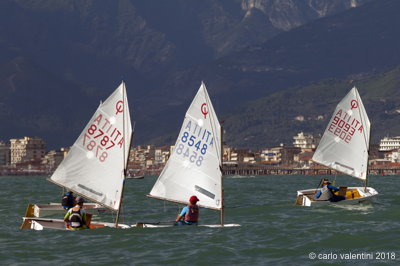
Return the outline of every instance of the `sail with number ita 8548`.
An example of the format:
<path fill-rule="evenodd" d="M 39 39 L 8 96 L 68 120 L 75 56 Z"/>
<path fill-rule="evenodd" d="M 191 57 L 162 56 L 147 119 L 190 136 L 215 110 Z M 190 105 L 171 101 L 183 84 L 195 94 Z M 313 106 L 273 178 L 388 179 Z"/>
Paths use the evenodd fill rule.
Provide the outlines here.
<path fill-rule="evenodd" d="M 124 171 L 128 157 L 130 142 L 132 133 L 132 129 L 128 104 L 126 93 L 125 84 L 122 82 L 120 86 L 99 106 L 95 113 L 71 148 L 67 156 L 62 162 L 51 177 L 50 181 L 75 192 L 91 200 L 99 203 L 113 210 L 118 210 L 122 194 L 121 195 L 125 176 Z"/>
<path fill-rule="evenodd" d="M 182 127 L 172 153 L 167 163 L 148 196 L 164 200 L 186 204 L 190 196 L 196 195 L 200 200 L 198 205 L 208 208 L 220 210 L 222 207 L 222 195 L 221 148 L 221 127 L 204 84 L 202 83 L 195 97 L 186 113 Z"/>

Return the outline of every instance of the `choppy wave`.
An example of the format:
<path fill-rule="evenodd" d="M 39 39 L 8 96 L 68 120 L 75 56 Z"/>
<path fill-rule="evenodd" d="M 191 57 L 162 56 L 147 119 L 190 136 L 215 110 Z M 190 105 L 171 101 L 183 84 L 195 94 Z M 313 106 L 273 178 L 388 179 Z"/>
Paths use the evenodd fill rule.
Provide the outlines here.
<path fill-rule="evenodd" d="M 0 216 L 3 220 L 0 224 L 0 264 L 33 265 L 71 265 L 75 263 L 95 265 L 191 264 L 202 265 L 210 264 L 215 265 L 256 265 L 277 264 L 300 265 L 319 264 L 327 262 L 341 264 L 370 264 L 372 260 L 335 260 L 309 259 L 312 252 L 318 255 L 328 253 L 337 254 L 370 252 L 395 252 L 396 260 L 385 260 L 389 264 L 398 265 L 400 256 L 398 241 L 400 233 L 400 193 L 395 185 L 400 180 L 398 176 L 374 177 L 369 184 L 379 191 L 378 203 L 355 206 L 329 206 L 314 208 L 294 206 L 296 190 L 315 187 L 321 177 L 315 176 L 292 176 L 258 176 L 254 178 L 231 177 L 225 180 L 225 223 L 239 223 L 242 227 L 224 228 L 185 227 L 159 228 L 155 229 L 137 228 L 122 230 L 109 228 L 76 232 L 19 230 L 27 203 L 45 203 L 60 200 L 61 189 L 42 178 L 20 177 L 0 177 Z M 146 195 L 150 190 L 156 179 L 147 177 L 140 182 L 126 182 L 122 223 L 133 224 L 139 221 L 167 221 L 175 218 L 180 209 L 178 205 L 147 198 Z M 201 209 L 201 223 L 214 224 L 219 222 L 219 212 Z M 345 177 L 338 177 L 337 182 L 347 185 L 359 185 L 356 180 Z M 104 218 L 112 220 L 112 215 Z"/>

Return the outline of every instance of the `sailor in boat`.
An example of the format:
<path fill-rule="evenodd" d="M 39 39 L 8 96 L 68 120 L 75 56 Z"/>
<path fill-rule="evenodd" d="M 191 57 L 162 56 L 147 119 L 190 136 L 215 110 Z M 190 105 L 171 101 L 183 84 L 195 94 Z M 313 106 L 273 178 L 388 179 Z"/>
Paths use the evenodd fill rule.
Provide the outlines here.
<path fill-rule="evenodd" d="M 85 211 L 83 210 L 84 200 L 82 197 L 78 196 L 75 200 L 76 201 L 76 205 L 68 211 L 64 218 L 64 222 L 66 222 L 67 226 L 68 229 L 72 230 L 76 230 L 89 229 L 88 224 L 89 220 Z"/>
<path fill-rule="evenodd" d="M 63 195 L 61 203 L 63 208 L 66 210 L 68 210 L 73 207 L 74 207 L 75 199 L 75 198 L 72 191 L 68 191 Z"/>
<path fill-rule="evenodd" d="M 190 204 L 183 208 L 181 212 L 178 216 L 176 220 L 175 225 L 197 225 L 199 214 L 199 208 L 196 203 L 200 200 L 195 196 L 191 196 L 189 200 Z"/>
<path fill-rule="evenodd" d="M 340 189 L 332 185 L 328 179 L 326 179 L 323 181 L 323 185 L 321 189 L 316 193 L 315 198 L 316 201 L 326 201 L 337 202 L 343 200 L 345 200 L 345 196 L 341 196 L 333 194 L 338 191 Z"/>

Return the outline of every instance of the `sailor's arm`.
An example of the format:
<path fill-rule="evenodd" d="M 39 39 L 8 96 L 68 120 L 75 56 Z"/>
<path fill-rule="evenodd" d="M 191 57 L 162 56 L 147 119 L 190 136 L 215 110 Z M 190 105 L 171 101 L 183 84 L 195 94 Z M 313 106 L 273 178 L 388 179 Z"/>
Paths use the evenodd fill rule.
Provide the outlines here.
<path fill-rule="evenodd" d="M 69 223 L 69 217 L 71 213 L 69 210 L 64 217 L 64 222 Z"/>
<path fill-rule="evenodd" d="M 335 192 L 340 190 L 340 189 L 334 186 L 330 185 L 328 185 L 328 188 L 334 191 Z"/>
<path fill-rule="evenodd" d="M 179 213 L 175 221 L 177 222 L 181 220 L 183 218 Z"/>
<path fill-rule="evenodd" d="M 185 216 L 188 210 L 187 206 L 185 207 L 184 207 L 179 215 L 177 216 L 176 221 L 177 222 L 183 219 Z"/>

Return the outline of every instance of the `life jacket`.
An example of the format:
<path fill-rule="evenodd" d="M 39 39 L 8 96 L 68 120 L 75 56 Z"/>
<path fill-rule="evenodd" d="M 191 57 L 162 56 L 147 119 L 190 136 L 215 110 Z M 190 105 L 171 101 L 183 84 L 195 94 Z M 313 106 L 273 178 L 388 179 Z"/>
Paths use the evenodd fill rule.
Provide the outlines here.
<path fill-rule="evenodd" d="M 70 226 L 73 228 L 79 228 L 83 226 L 83 219 L 81 214 L 80 209 L 77 211 L 71 210 L 71 215 L 69 217 L 69 221 L 71 222 Z"/>
<path fill-rule="evenodd" d="M 188 205 L 188 211 L 185 216 L 184 220 L 187 222 L 196 222 L 198 221 L 199 213 L 199 209 L 197 205 Z"/>
<path fill-rule="evenodd" d="M 325 186 L 323 186 L 321 190 L 321 194 L 319 198 L 316 198 L 317 201 L 325 201 L 331 199 L 333 197 L 333 193 L 332 192 L 328 187 L 326 184 Z"/>
<path fill-rule="evenodd" d="M 69 194 L 71 193 L 67 193 L 65 194 L 64 194 L 62 198 L 61 205 L 62 205 L 64 209 L 69 209 L 73 207 L 74 205 L 74 199 L 73 195 Z"/>

